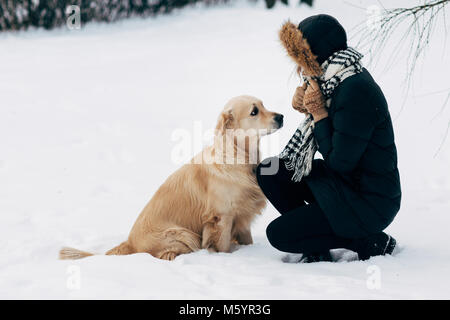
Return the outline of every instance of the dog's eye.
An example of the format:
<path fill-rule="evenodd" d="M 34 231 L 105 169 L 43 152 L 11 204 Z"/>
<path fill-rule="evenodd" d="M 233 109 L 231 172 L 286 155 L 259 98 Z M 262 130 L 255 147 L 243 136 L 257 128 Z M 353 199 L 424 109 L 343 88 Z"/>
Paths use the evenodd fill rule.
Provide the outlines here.
<path fill-rule="evenodd" d="M 257 115 L 259 111 L 257 107 L 254 107 L 252 110 L 251 114 L 249 115 L 253 116 L 256 116 Z"/>

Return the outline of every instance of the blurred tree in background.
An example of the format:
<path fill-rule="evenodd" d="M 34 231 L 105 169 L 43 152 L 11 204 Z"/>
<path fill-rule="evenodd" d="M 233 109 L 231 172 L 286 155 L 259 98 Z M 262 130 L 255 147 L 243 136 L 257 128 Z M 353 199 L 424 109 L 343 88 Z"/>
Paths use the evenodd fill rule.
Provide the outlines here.
<path fill-rule="evenodd" d="M 201 2 L 207 4 L 225 3 L 229 0 L 24 0 L 20 1 L 8 0 L 0 0 L 0 31 L 7 30 L 22 30 L 31 27 L 40 27 L 48 29 L 64 25 L 68 16 L 72 12 L 66 13 L 67 6 L 77 5 L 80 9 L 80 22 L 85 23 L 91 21 L 95 21 L 110 22 L 133 16 L 139 16 L 144 17 L 169 12 L 176 8 L 180 8 L 187 5 Z"/>
<path fill-rule="evenodd" d="M 206 5 L 210 5 L 229 2 L 229 0 L 0 0 L 0 31 L 9 30 L 24 30 L 30 27 L 35 27 L 49 29 L 56 27 L 63 26 L 66 22 L 69 15 L 74 12 L 66 12 L 68 7 L 74 5 L 79 7 L 80 21 L 82 24 L 92 21 L 110 22 L 129 17 L 136 16 L 144 17 L 171 12 L 174 9 L 197 3 L 201 3 Z M 277 0 L 264 0 L 268 9 L 275 6 Z M 312 5 L 313 0 L 291 0 L 307 4 Z M 283 4 L 287 5 L 289 0 L 278 0 Z"/>
<path fill-rule="evenodd" d="M 277 0 L 264 0 L 266 4 L 267 8 L 269 8 L 269 9 L 274 7 L 277 1 Z M 300 4 L 303 3 L 308 4 L 306 5 L 312 6 L 313 4 L 313 0 L 293 0 L 299 2 Z M 286 5 L 290 4 L 289 3 L 289 0 L 279 0 L 282 3 Z"/>

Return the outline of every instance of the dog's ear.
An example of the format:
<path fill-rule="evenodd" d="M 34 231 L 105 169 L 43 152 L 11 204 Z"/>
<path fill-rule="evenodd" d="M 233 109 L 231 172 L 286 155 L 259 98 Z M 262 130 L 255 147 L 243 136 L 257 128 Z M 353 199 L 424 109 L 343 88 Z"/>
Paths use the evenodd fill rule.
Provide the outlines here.
<path fill-rule="evenodd" d="M 227 111 L 223 111 L 219 117 L 218 122 L 216 128 L 216 132 L 217 132 L 222 135 L 226 133 L 224 132 L 228 129 L 231 129 L 233 124 L 234 118 L 232 112 L 232 110 L 225 110 Z"/>
<path fill-rule="evenodd" d="M 317 56 L 312 53 L 310 46 L 305 37 L 304 38 L 302 33 L 294 24 L 288 21 L 284 23 L 279 32 L 279 37 L 282 44 L 286 50 L 288 54 L 294 61 L 297 65 L 302 67 L 304 71 L 306 76 L 317 77 L 322 74 L 322 69 L 317 61 Z"/>

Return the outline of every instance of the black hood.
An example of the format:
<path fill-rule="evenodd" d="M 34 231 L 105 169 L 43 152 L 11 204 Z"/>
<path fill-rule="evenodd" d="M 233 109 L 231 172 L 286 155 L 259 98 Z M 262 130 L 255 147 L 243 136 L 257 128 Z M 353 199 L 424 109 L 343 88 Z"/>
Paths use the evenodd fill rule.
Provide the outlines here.
<path fill-rule="evenodd" d="M 298 28 L 309 43 L 311 50 L 317 57 L 317 61 L 321 64 L 336 51 L 347 49 L 347 38 L 345 30 L 339 22 L 332 16 L 324 14 L 319 14 L 307 18 L 300 22 Z"/>

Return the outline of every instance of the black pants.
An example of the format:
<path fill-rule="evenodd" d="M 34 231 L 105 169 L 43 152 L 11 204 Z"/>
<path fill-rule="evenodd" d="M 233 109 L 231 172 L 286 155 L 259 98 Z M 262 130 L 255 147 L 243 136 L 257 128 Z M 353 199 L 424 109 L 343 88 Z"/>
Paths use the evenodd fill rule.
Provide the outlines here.
<path fill-rule="evenodd" d="M 321 253 L 336 248 L 345 248 L 353 250 L 352 246 L 353 240 L 336 236 L 333 231 L 325 215 L 316 202 L 312 193 L 305 182 L 293 182 L 291 179 L 293 173 L 286 169 L 284 163 L 280 159 L 279 168 L 275 174 L 264 174 L 266 168 L 274 164 L 270 161 L 278 161 L 278 158 L 270 158 L 263 161 L 257 168 L 257 180 L 262 190 L 268 199 L 282 215 L 269 224 L 266 231 L 268 239 L 272 246 L 283 252 L 310 254 Z"/>

